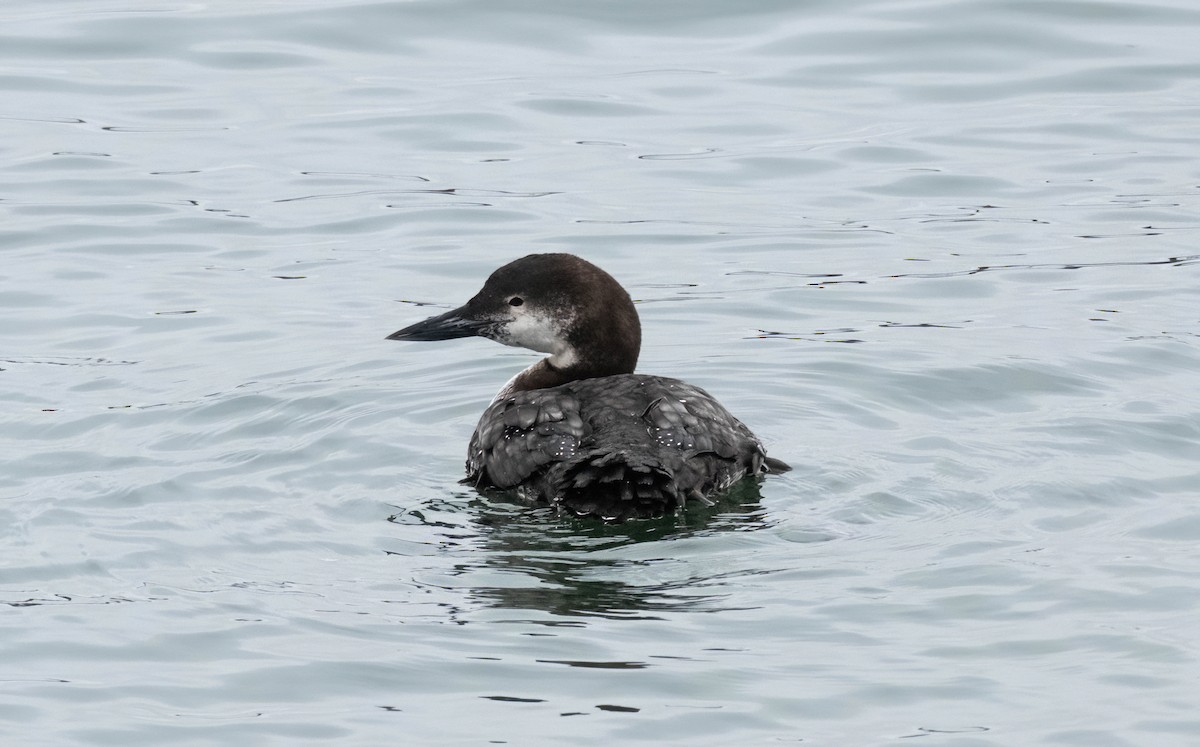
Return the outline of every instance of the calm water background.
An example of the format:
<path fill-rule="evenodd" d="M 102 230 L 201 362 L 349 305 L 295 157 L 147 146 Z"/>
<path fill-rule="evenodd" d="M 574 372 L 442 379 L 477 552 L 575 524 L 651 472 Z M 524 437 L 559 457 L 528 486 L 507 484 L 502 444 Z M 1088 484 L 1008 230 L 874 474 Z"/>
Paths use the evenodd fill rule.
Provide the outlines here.
<path fill-rule="evenodd" d="M 1200 11 L 1191 0 L 1017 2 L 998 0 L 751 2 L 163 2 L 21 0 L 0 6 L 0 602 L 0 738 L 20 745 L 633 744 L 997 745 L 1200 745 Z M 638 299 L 647 337 L 640 370 L 683 377 L 712 390 L 797 469 L 734 495 L 716 510 L 617 528 L 573 521 L 477 495 L 458 485 L 467 438 L 486 401 L 532 355 L 475 339 L 427 346 L 383 341 L 387 333 L 470 296 L 493 267 L 530 251 L 574 251 L 608 268 Z"/>

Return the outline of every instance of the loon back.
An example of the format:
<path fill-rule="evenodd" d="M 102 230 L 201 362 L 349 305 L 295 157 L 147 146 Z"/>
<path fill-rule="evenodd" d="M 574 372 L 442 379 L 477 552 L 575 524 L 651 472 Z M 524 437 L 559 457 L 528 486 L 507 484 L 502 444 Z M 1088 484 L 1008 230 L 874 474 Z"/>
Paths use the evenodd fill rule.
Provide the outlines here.
<path fill-rule="evenodd" d="M 495 401 L 483 414 L 468 448 L 467 479 L 478 486 L 520 490 L 527 497 L 565 508 L 578 515 L 595 515 L 610 521 L 656 517 L 683 507 L 688 498 L 711 504 L 707 497 L 725 490 L 742 478 L 787 467 L 768 457 L 752 432 L 702 389 L 672 378 L 631 374 L 575 381 L 552 388 L 526 391 Z"/>

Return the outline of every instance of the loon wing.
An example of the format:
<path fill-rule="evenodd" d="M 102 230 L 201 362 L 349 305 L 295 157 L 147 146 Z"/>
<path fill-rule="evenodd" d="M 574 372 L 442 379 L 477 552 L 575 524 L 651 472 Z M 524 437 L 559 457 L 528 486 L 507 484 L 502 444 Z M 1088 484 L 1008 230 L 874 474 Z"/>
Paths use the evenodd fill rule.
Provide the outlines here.
<path fill-rule="evenodd" d="M 485 410 L 468 447 L 467 471 L 469 480 L 477 484 L 485 484 L 504 489 L 514 488 L 540 473 L 550 464 L 570 459 L 575 456 L 583 439 L 591 433 L 591 427 L 583 420 L 578 399 L 565 395 L 555 388 L 524 391 L 494 403 Z"/>

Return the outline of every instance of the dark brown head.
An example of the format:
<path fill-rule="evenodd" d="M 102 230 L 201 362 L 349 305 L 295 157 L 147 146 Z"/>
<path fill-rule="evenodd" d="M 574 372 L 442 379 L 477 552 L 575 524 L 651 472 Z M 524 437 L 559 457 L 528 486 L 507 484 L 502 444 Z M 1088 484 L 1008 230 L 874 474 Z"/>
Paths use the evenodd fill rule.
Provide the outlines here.
<path fill-rule="evenodd" d="M 531 254 L 495 270 L 478 293 L 462 307 L 405 328 L 387 337 L 396 340 L 439 340 L 470 336 L 483 336 L 507 345 L 518 346 L 549 354 L 544 363 L 564 381 L 633 372 L 639 356 L 641 336 L 639 318 L 630 296 L 610 275 L 594 265 L 572 254 Z"/>

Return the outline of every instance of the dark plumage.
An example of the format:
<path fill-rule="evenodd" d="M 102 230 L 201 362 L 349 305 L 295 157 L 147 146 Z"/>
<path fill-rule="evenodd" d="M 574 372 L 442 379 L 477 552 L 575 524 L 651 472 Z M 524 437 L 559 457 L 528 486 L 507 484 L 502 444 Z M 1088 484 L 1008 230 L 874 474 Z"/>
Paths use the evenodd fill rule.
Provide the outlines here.
<path fill-rule="evenodd" d="M 517 490 L 528 498 L 564 508 L 578 515 L 594 515 L 610 521 L 657 516 L 682 508 L 690 498 L 711 505 L 711 498 L 741 479 L 789 469 L 786 464 L 768 457 L 755 435 L 704 390 L 673 378 L 633 374 L 640 346 L 640 327 L 632 301 L 616 281 L 597 267 L 569 254 L 547 254 L 526 256 L 495 271 L 480 292 L 462 307 L 395 332 L 389 339 L 432 340 L 478 335 L 552 354 L 510 380 L 483 414 L 468 447 L 467 480 L 476 486 Z"/>

